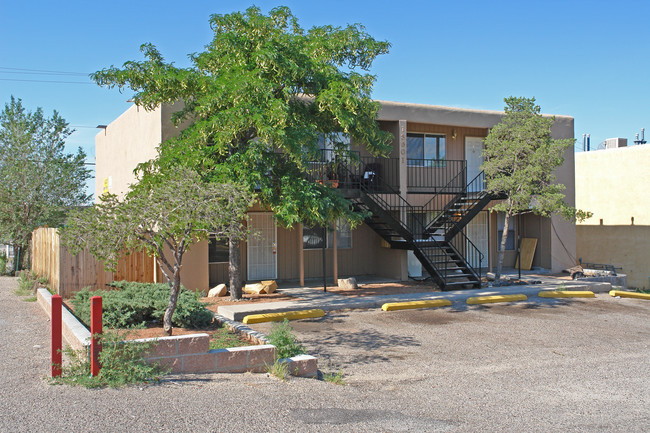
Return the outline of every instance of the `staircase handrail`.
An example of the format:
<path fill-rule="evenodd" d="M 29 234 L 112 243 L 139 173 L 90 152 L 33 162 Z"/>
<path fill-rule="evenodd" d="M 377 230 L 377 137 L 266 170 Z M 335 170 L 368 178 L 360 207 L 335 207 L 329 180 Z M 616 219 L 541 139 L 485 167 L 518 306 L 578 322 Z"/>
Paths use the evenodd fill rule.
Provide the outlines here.
<path fill-rule="evenodd" d="M 462 240 L 472 253 L 478 257 L 478 274 L 475 268 L 469 261 L 470 254 L 466 250 L 465 254 L 460 254 L 457 250 L 453 243 L 454 242 L 449 242 L 449 246 L 461 257 L 463 257 L 467 265 L 467 268 L 474 272 L 475 276 L 480 280 L 482 273 L 482 263 L 485 256 L 475 244 L 467 237 L 463 230 L 459 231 L 457 236 L 460 236 Z"/>
<path fill-rule="evenodd" d="M 426 226 L 425 231 L 430 227 L 436 223 L 448 210 L 458 202 L 458 200 L 467 194 L 470 186 L 478 179 L 482 176 L 484 179 L 484 171 L 482 171 L 474 177 L 471 181 L 466 184 L 461 192 L 456 195 L 453 199 L 449 200 L 445 206 Z M 431 201 L 430 200 L 427 204 Z"/>
<path fill-rule="evenodd" d="M 435 193 L 433 197 L 426 203 L 422 206 L 423 210 L 433 210 L 435 211 L 440 209 L 429 209 L 430 203 L 434 202 L 439 196 L 443 195 L 452 194 L 451 189 L 458 189 L 451 186 L 456 183 L 458 178 L 466 176 L 466 165 L 464 165 L 462 170 L 453 177 L 448 183 Z M 462 190 L 455 195 L 454 199 L 461 195 L 466 189 L 466 184 Z"/>

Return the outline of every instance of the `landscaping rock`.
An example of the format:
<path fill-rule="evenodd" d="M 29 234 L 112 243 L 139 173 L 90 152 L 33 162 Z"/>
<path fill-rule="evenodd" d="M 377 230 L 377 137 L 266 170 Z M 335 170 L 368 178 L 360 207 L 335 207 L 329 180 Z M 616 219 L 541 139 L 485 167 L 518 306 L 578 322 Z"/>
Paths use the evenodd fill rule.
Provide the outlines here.
<path fill-rule="evenodd" d="M 486 272 L 486 277 L 487 281 L 495 281 L 496 277 L 495 273 L 489 272 L 487 274 Z"/>
<path fill-rule="evenodd" d="M 244 292 L 248 294 L 259 294 L 263 291 L 265 287 L 260 283 L 254 283 L 252 284 L 246 284 L 244 287 Z"/>
<path fill-rule="evenodd" d="M 265 293 L 270 294 L 276 291 L 277 287 L 278 287 L 276 282 L 272 280 L 268 280 L 266 281 L 262 281 L 261 284 L 265 286 Z"/>
<path fill-rule="evenodd" d="M 244 288 L 244 292 L 248 294 L 270 294 L 274 292 L 277 288 L 277 282 L 270 280 L 266 281 L 262 281 L 261 283 L 246 284 Z"/>
<path fill-rule="evenodd" d="M 338 279 L 338 287 L 344 289 L 357 289 L 358 287 L 356 279 L 353 277 L 349 278 L 343 279 Z"/>
<path fill-rule="evenodd" d="M 208 297 L 221 297 L 226 296 L 227 292 L 227 286 L 224 284 L 220 284 L 212 288 L 208 293 Z"/>

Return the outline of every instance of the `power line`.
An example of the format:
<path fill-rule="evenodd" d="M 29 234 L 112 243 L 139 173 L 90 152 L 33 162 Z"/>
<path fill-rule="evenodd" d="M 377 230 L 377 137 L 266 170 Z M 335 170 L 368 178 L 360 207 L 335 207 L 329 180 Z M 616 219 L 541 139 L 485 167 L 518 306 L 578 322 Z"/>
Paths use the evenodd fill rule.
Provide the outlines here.
<path fill-rule="evenodd" d="M 69 75 L 88 76 L 88 73 L 77 72 L 61 71 L 48 70 L 32 69 L 20 68 L 6 67 L 0 66 L 0 70 L 6 70 L 17 71 L 14 73 L 31 73 L 48 74 L 65 75 Z"/>
<path fill-rule="evenodd" d="M 55 83 L 76 84 L 92 84 L 94 85 L 96 83 L 89 82 L 71 81 L 49 80 L 38 80 L 22 79 L 18 79 L 0 78 L 0 81 L 7 81 L 28 82 L 32 82 L 51 83 Z"/>
<path fill-rule="evenodd" d="M 0 74 L 26 75 L 41 75 L 54 76 L 75 77 L 80 76 L 87 77 L 87 74 L 77 73 L 59 73 L 41 72 L 37 72 L 15 71 L 8 71 L 0 69 Z"/>

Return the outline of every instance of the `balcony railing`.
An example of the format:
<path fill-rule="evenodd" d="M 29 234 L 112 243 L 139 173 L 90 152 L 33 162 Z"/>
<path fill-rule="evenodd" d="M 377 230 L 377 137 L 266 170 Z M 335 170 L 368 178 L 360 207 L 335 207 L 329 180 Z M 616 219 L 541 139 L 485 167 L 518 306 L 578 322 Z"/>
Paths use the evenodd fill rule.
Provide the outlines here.
<path fill-rule="evenodd" d="M 399 162 L 398 158 L 361 157 L 358 152 L 351 152 L 347 155 L 337 155 L 331 150 L 322 150 L 307 163 L 307 173 L 309 178 L 318 182 L 337 188 L 358 189 L 363 186 L 376 192 L 381 192 L 391 190 L 399 190 Z"/>
<path fill-rule="evenodd" d="M 439 193 L 443 187 L 447 193 L 456 193 L 461 192 L 465 185 L 465 175 L 458 175 L 466 172 L 466 160 L 446 160 L 424 159 L 407 159 L 407 184 L 409 193 Z M 449 183 L 453 178 L 454 182 Z"/>
<path fill-rule="evenodd" d="M 400 191 L 400 163 L 398 158 L 389 158 L 365 156 L 360 156 L 358 152 L 350 152 L 346 155 L 337 155 L 331 150 L 320 150 L 307 164 L 307 172 L 310 178 L 340 188 L 353 188 L 358 189 L 361 184 L 372 187 L 379 192 L 383 188 Z M 462 192 L 466 186 L 466 160 L 407 159 L 407 193 L 450 194 L 457 194 Z"/>

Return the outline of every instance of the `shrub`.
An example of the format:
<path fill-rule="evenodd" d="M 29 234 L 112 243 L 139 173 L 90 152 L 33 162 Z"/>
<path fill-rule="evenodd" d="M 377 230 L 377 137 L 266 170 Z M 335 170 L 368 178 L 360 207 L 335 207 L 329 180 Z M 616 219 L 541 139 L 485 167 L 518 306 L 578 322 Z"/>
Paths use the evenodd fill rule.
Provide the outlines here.
<path fill-rule="evenodd" d="M 342 369 L 337 370 L 339 371 L 333 372 L 327 372 L 323 373 L 323 379 L 324 381 L 338 385 L 345 385 L 346 383 L 344 378 L 344 374 Z"/>
<path fill-rule="evenodd" d="M 126 328 L 143 325 L 144 323 L 156 321 L 162 323 L 163 317 L 169 301 L 169 285 L 162 283 L 142 283 L 121 281 L 110 284 L 117 290 L 92 290 L 85 288 L 75 294 L 71 301 L 76 316 L 88 326 L 90 322 L 90 297 L 95 296 L 101 296 L 103 308 L 103 323 L 110 328 Z M 212 322 L 213 314 L 205 308 L 198 293 L 189 291 L 181 287 L 176 308 L 172 320 L 173 326 L 189 328 L 199 328 L 207 326 Z"/>
<path fill-rule="evenodd" d="M 34 295 L 38 287 L 43 284 L 36 274 L 30 271 L 25 270 L 21 271 L 18 277 L 18 288 L 13 292 L 16 294 L 22 296 Z M 45 278 L 45 284 L 47 281 Z"/>
<path fill-rule="evenodd" d="M 297 338 L 293 333 L 293 329 L 286 318 L 282 322 L 274 323 L 268 337 L 269 343 L 275 345 L 277 349 L 277 354 L 278 358 L 287 358 L 306 353 L 304 346 L 299 342 Z"/>
<path fill-rule="evenodd" d="M 265 364 L 266 371 L 270 374 L 283 381 L 286 381 L 290 374 L 289 371 L 289 364 L 286 362 L 280 362 L 277 358 L 274 363 L 270 364 Z"/>
<path fill-rule="evenodd" d="M 100 373 L 93 378 L 90 374 L 90 361 L 86 350 L 75 351 L 68 346 L 64 349 L 65 358 L 70 361 L 62 366 L 62 375 L 50 380 L 55 384 L 66 384 L 76 386 L 83 386 L 87 388 L 114 387 L 119 387 L 131 384 L 159 382 L 162 375 L 168 373 L 158 365 L 145 363 L 143 355 L 154 346 L 155 341 L 134 343 L 122 341 L 122 337 L 113 333 L 104 333 L 99 337 L 102 347 L 99 358 L 101 365 Z"/>
<path fill-rule="evenodd" d="M 5 252 L 1 250 L 0 255 L 0 275 L 6 275 L 7 273 L 7 257 Z"/>

